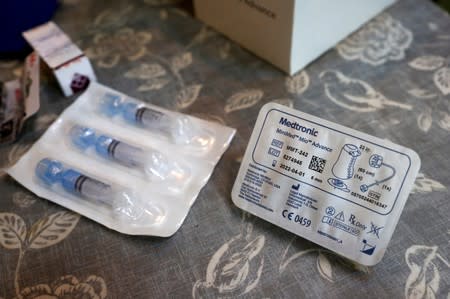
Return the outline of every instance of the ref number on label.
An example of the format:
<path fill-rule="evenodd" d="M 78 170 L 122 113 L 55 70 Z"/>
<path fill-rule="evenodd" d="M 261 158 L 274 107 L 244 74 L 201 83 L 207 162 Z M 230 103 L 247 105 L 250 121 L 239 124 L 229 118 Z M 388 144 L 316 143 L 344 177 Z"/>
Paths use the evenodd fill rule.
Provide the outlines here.
<path fill-rule="evenodd" d="M 283 210 L 282 213 L 283 218 L 285 218 L 298 224 L 303 226 L 308 227 L 311 225 L 311 220 L 308 219 L 293 212 L 289 212 L 288 210 Z"/>

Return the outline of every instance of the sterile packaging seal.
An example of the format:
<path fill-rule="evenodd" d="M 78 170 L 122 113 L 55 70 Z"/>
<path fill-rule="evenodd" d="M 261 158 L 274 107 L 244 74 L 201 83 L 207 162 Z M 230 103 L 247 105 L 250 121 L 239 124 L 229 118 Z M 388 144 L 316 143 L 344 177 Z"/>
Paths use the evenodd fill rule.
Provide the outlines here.
<path fill-rule="evenodd" d="M 379 262 L 383 256 L 396 226 L 420 167 L 420 158 L 414 151 L 398 145 L 275 103 L 268 103 L 261 109 L 232 191 L 232 200 L 239 207 L 270 222 L 361 264 L 370 266 Z"/>

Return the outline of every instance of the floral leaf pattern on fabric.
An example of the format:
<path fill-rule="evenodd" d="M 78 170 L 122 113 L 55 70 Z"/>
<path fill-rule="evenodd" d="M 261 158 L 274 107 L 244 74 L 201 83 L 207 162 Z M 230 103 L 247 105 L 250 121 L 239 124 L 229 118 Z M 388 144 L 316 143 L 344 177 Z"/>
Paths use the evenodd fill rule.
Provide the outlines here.
<path fill-rule="evenodd" d="M 133 6 L 129 5 L 124 8 L 124 9 L 119 11 L 115 11 L 111 9 L 106 9 L 99 13 L 95 19 L 91 27 L 91 30 L 104 29 L 112 27 L 121 28 L 127 22 L 128 16 L 133 10 Z"/>
<path fill-rule="evenodd" d="M 408 90 L 408 93 L 420 99 L 432 99 L 435 101 L 435 105 L 430 105 L 418 114 L 417 119 L 418 128 L 424 132 L 429 132 L 434 122 L 442 129 L 450 131 L 450 117 L 449 113 L 441 108 L 439 110 L 433 108 L 439 105 L 443 106 L 445 99 L 438 93 L 440 92 L 445 96 L 450 94 L 450 68 L 445 66 L 448 63 L 444 57 L 433 55 L 426 55 L 418 57 L 410 62 L 408 65 L 412 68 L 421 71 L 433 71 L 432 79 L 438 91 L 437 93 L 422 89 L 414 89 Z"/>
<path fill-rule="evenodd" d="M 26 225 L 22 218 L 16 214 L 8 213 L 0 213 L 0 243 L 4 248 L 9 249 L 18 249 L 22 247 L 25 241 L 26 236 L 27 232 Z"/>
<path fill-rule="evenodd" d="M 111 68 L 117 65 L 121 59 L 126 59 L 130 61 L 134 61 L 144 56 L 147 51 L 146 46 L 152 39 L 151 33 L 143 31 L 136 32 L 133 28 L 123 28 L 111 35 L 100 33 L 95 36 L 93 40 L 93 45 L 85 50 L 86 55 L 93 60 L 96 61 L 98 66 L 104 68 Z"/>
<path fill-rule="evenodd" d="M 260 101 L 263 96 L 263 91 L 256 89 L 251 89 L 247 90 L 241 91 L 232 95 L 227 101 L 225 107 L 225 112 L 228 113 L 235 111 L 240 110 L 251 107 Z"/>
<path fill-rule="evenodd" d="M 194 103 L 197 99 L 199 95 L 202 85 L 200 84 L 195 84 L 193 85 L 187 86 L 182 89 L 178 94 L 176 98 L 176 104 L 177 108 L 182 109 L 184 109 L 188 107 Z"/>
<path fill-rule="evenodd" d="M 418 126 L 423 132 L 428 132 L 431 127 L 433 121 L 430 109 L 426 109 L 425 111 L 421 112 L 418 116 L 417 120 Z"/>
<path fill-rule="evenodd" d="M 106 295 L 106 286 L 103 279 L 93 276 L 89 277 L 85 282 L 79 284 L 75 277 L 69 276 L 63 277 L 64 283 L 59 284 L 55 283 L 50 286 L 43 284 L 25 288 L 21 290 L 19 283 L 20 268 L 26 252 L 30 249 L 38 249 L 45 248 L 58 243 L 67 237 L 72 231 L 78 222 L 80 216 L 72 212 L 62 211 L 42 218 L 33 224 L 28 232 L 27 226 L 21 217 L 12 213 L 0 213 L 0 244 L 7 249 L 18 249 L 19 255 L 16 267 L 14 279 L 14 286 L 16 294 L 16 298 L 84 298 L 104 298 Z M 67 279 L 71 280 L 71 285 L 67 285 Z"/>
<path fill-rule="evenodd" d="M 282 260 L 279 267 L 279 272 L 280 274 L 285 271 L 288 265 L 293 261 L 302 256 L 312 252 L 315 252 L 315 249 L 309 249 L 301 251 L 296 252 L 293 254 L 289 256 L 288 255 L 289 249 L 290 249 L 293 242 L 296 238 L 295 236 L 292 241 L 289 244 L 284 252 L 283 257 L 282 255 Z"/>
<path fill-rule="evenodd" d="M 439 182 L 428 177 L 423 173 L 419 173 L 416 178 L 415 182 L 411 191 L 411 194 L 416 193 L 427 193 L 435 191 L 446 191 L 447 189 L 444 185 Z"/>
<path fill-rule="evenodd" d="M 15 205 L 20 207 L 23 208 L 27 208 L 33 205 L 36 201 L 36 199 L 32 196 L 23 192 L 17 192 L 13 194 L 13 196 L 12 200 Z"/>
<path fill-rule="evenodd" d="M 338 52 L 345 60 L 357 60 L 375 66 L 381 65 L 389 61 L 397 61 L 403 59 L 405 55 L 405 50 L 408 49 L 413 39 L 413 35 L 411 31 L 404 27 L 401 22 L 395 19 L 387 13 L 382 13 L 364 26 L 358 31 L 347 38 L 336 46 Z"/>
<path fill-rule="evenodd" d="M 429 56 L 422 56 L 415 59 L 409 63 L 409 66 L 415 69 L 422 71 L 435 71 L 433 75 L 433 81 L 435 85 L 442 94 L 446 95 L 450 94 L 450 67 L 442 67 L 446 61 L 443 57 L 437 56 L 427 55 Z"/>
<path fill-rule="evenodd" d="M 450 114 L 446 112 L 440 111 L 438 112 L 439 118 L 438 123 L 439 127 L 440 127 L 445 130 L 450 131 Z"/>
<path fill-rule="evenodd" d="M 194 298 L 202 298 L 206 296 L 223 297 L 234 297 L 245 294 L 249 292 L 256 287 L 261 277 L 264 264 L 264 258 L 261 254 L 265 242 L 265 238 L 262 234 L 254 237 L 252 233 L 253 229 L 253 224 L 243 221 L 242 231 L 237 235 L 222 245 L 211 258 L 207 268 L 205 280 L 197 280 L 193 287 L 192 294 Z"/>
<path fill-rule="evenodd" d="M 439 274 L 435 272 L 435 266 L 431 263 L 437 251 L 437 247 L 417 246 L 413 246 L 408 248 L 405 254 L 405 260 L 411 272 L 406 282 L 405 289 L 405 298 L 435 298 L 436 289 L 429 288 L 428 284 L 434 280 Z M 429 275 L 429 269 L 431 269 L 431 278 Z"/>
<path fill-rule="evenodd" d="M 405 298 L 410 299 L 429 299 L 436 298 L 436 294 L 438 293 L 440 281 L 440 274 L 437 265 L 438 261 L 448 268 L 450 267 L 450 263 L 437 252 L 438 248 L 437 246 L 433 246 L 413 245 L 406 250 L 405 255 L 406 264 L 410 270 L 410 272 L 405 285 Z"/>
<path fill-rule="evenodd" d="M 107 295 L 107 288 L 104 279 L 98 276 L 92 275 L 87 278 L 83 281 L 79 281 L 74 275 L 67 275 L 60 278 L 49 285 L 47 284 L 40 284 L 33 286 L 24 288 L 20 294 L 20 298 L 25 299 L 40 299 L 44 298 L 53 299 L 73 298 L 96 299 L 104 299 Z"/>
<path fill-rule="evenodd" d="M 144 63 L 128 71 L 123 75 L 128 78 L 147 79 L 151 79 L 162 76 L 166 75 L 166 71 L 160 64 L 156 63 L 149 64 L 145 63 Z"/>
<path fill-rule="evenodd" d="M 170 82 L 169 78 L 165 76 L 167 73 L 166 69 L 158 63 L 152 63 L 150 64 L 144 63 L 128 71 L 124 75 L 125 77 L 139 79 L 146 81 L 138 87 L 138 91 L 143 92 L 153 90 L 158 90 L 163 88 Z"/>
<path fill-rule="evenodd" d="M 294 249 L 293 243 L 299 238 L 296 236 L 292 238 L 292 239 L 286 248 L 281 258 L 281 261 L 279 267 L 279 274 L 281 274 L 295 261 L 301 257 L 309 257 L 311 256 L 316 258 L 316 267 L 318 272 L 322 278 L 330 282 L 335 282 L 333 275 L 333 267 L 329 257 L 333 257 L 333 264 L 339 264 L 349 269 L 359 272 L 367 274 L 370 272 L 368 267 L 361 265 L 342 257 L 338 256 L 332 252 L 326 249 L 318 248 L 310 248 L 298 251 Z M 294 264 L 292 269 L 295 269 Z"/>
<path fill-rule="evenodd" d="M 186 47 L 186 49 L 188 49 L 200 44 L 204 43 L 205 41 L 211 37 L 218 35 L 218 33 L 209 27 L 205 25 L 204 24 L 201 28 Z"/>
<path fill-rule="evenodd" d="M 293 104 L 294 104 L 292 99 L 282 98 L 284 99 L 277 99 L 270 101 L 281 105 L 282 105 L 286 106 L 290 108 L 293 108 Z"/>
<path fill-rule="evenodd" d="M 29 234 L 28 239 L 29 248 L 38 249 L 47 247 L 55 244 L 61 241 L 67 237 L 71 232 L 77 224 L 80 217 L 79 215 L 71 212 L 66 211 L 62 211 L 42 218 L 31 226 Z"/>
<path fill-rule="evenodd" d="M 169 59 L 151 52 L 143 45 L 142 50 L 128 60 L 134 60 L 140 58 L 145 55 L 146 59 L 150 59 L 151 63 L 143 63 L 131 69 L 123 74 L 126 78 L 143 80 L 146 81 L 137 88 L 138 92 L 146 92 L 154 90 L 159 90 L 165 87 L 173 81 L 175 88 L 179 89 L 176 98 L 176 109 L 182 109 L 186 108 L 196 101 L 203 84 L 192 84 L 186 87 L 185 82 L 181 72 L 194 63 L 192 53 L 188 51 L 184 51 L 176 55 Z M 200 31 L 185 48 L 185 50 L 191 47 L 200 39 L 208 35 L 209 30 L 203 27 Z M 152 33 L 148 33 L 150 41 Z"/>
<path fill-rule="evenodd" d="M 317 263 L 317 268 L 321 276 L 325 279 L 331 282 L 334 282 L 332 272 L 332 267 L 330 262 L 326 256 L 322 253 L 319 253 L 318 255 L 316 265 Z"/>
<path fill-rule="evenodd" d="M 163 89 L 162 88 L 165 86 L 170 82 L 170 80 L 166 78 L 155 78 L 148 80 L 143 84 L 142 84 L 138 87 L 138 91 L 144 92 L 146 91 Z"/>
<path fill-rule="evenodd" d="M 433 76 L 433 80 L 435 84 L 442 93 L 442 94 L 446 95 L 450 94 L 450 69 L 449 67 L 445 67 L 436 71 Z"/>
<path fill-rule="evenodd" d="M 387 98 L 381 93 L 376 90 L 366 82 L 358 79 L 351 78 L 338 71 L 332 70 L 328 70 L 321 73 L 319 76 L 324 84 L 325 93 L 330 100 L 341 107 L 351 110 L 361 112 L 371 112 L 391 106 L 411 111 L 412 107 L 411 105 L 393 101 Z"/>
<path fill-rule="evenodd" d="M 417 98 L 422 99 L 433 99 L 433 98 L 437 97 L 437 94 L 424 89 L 416 88 L 414 88 L 407 91 L 409 94 Z"/>
<path fill-rule="evenodd" d="M 300 95 L 301 94 L 308 88 L 310 80 L 308 75 L 306 71 L 302 71 L 292 77 L 287 77 L 285 83 L 288 92 L 296 95 Z"/>
<path fill-rule="evenodd" d="M 192 64 L 193 59 L 192 58 L 192 54 L 189 52 L 187 52 L 180 55 L 176 56 L 172 59 L 172 67 L 175 71 L 179 71 L 187 67 L 191 64 Z"/>
<path fill-rule="evenodd" d="M 409 66 L 413 68 L 418 70 L 429 71 L 435 70 L 440 67 L 445 63 L 445 59 L 443 57 L 439 56 L 429 55 L 425 55 L 427 56 L 422 56 L 418 57 L 410 62 L 409 61 Z"/>

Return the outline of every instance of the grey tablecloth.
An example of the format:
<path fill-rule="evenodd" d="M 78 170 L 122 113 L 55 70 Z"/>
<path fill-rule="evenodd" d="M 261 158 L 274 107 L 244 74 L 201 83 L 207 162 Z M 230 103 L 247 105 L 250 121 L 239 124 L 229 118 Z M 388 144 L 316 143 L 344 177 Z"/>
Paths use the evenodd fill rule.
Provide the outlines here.
<path fill-rule="evenodd" d="M 169 0 L 101 1 L 65 0 L 54 19 L 91 58 L 100 82 L 140 99 L 237 128 L 237 135 L 194 205 L 181 229 L 171 238 L 133 237 L 120 234 L 35 196 L 5 175 L 0 176 L 0 298 L 147 298 L 170 297 L 335 298 L 450 298 L 449 148 L 450 144 L 450 17 L 430 2 L 402 0 L 295 76 L 289 77 L 196 20 L 185 9 L 187 5 L 174 4 Z M 422 157 L 422 168 L 383 261 L 371 268 L 355 265 L 307 241 L 257 218 L 244 213 L 231 203 L 230 192 L 258 111 L 263 104 L 272 100 L 414 149 Z M 37 116 L 28 122 L 18 142 L 0 148 L 2 167 L 14 163 L 73 99 L 64 99 L 54 79 L 46 73 L 41 84 L 42 106 Z M 13 79 L 21 70 L 17 61 L 0 61 L 0 80 Z M 32 239 L 43 236 L 59 219 L 67 225 L 38 246 Z"/>

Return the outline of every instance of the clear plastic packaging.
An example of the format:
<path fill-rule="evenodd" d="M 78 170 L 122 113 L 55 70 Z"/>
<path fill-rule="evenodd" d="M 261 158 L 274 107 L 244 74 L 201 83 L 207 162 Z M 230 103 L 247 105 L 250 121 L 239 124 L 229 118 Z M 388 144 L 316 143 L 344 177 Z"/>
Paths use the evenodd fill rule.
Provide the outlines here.
<path fill-rule="evenodd" d="M 145 202 L 136 197 L 132 190 L 127 190 L 125 187 L 103 182 L 79 171 L 56 160 L 52 160 L 49 158 L 44 158 L 37 163 L 35 170 L 35 174 L 38 179 L 45 187 L 63 195 L 71 195 L 82 200 L 87 200 L 94 204 L 101 204 L 111 209 L 114 218 L 122 219 L 133 224 L 144 223 L 156 223 L 162 216 L 163 212 L 150 202 Z"/>
<path fill-rule="evenodd" d="M 189 145 L 199 149 L 207 147 L 213 140 L 211 134 L 206 128 L 202 128 L 195 124 L 189 117 L 171 112 L 164 112 L 154 107 L 137 102 L 133 99 L 121 97 L 113 93 L 106 93 L 101 96 L 99 103 L 99 111 L 106 116 L 112 118 L 116 117 L 120 118 L 129 125 L 138 127 L 159 134 L 167 136 L 170 140 L 176 144 L 185 145 Z"/>
<path fill-rule="evenodd" d="M 201 189 L 207 182 L 215 166 L 233 138 L 235 130 L 216 123 L 209 122 L 183 114 L 173 112 L 132 99 L 121 93 L 96 83 L 92 82 L 89 87 L 71 106 L 66 109 L 47 131 L 19 161 L 6 171 L 20 183 L 39 196 L 57 203 L 94 220 L 110 228 L 126 234 L 141 235 L 169 236 L 176 232 L 184 220 Z"/>
<path fill-rule="evenodd" d="M 164 154 L 154 149 L 145 149 L 134 146 L 126 142 L 118 140 L 111 136 L 96 133 L 94 129 L 77 125 L 73 125 L 70 129 L 69 134 L 72 144 L 82 151 L 86 151 L 92 148 L 98 156 L 132 169 L 137 169 L 148 175 L 150 180 L 169 181 L 173 181 L 180 186 L 189 178 L 190 172 L 188 168 L 180 165 L 176 162 L 171 160 Z"/>

